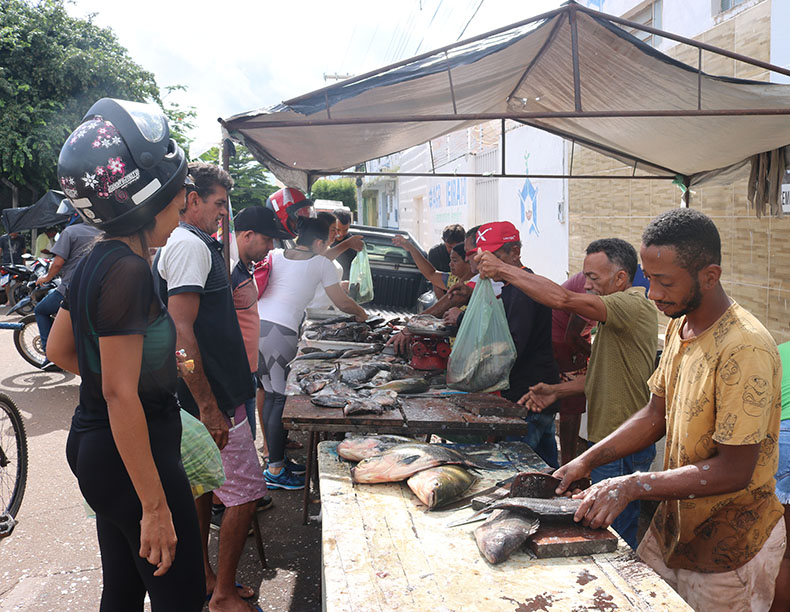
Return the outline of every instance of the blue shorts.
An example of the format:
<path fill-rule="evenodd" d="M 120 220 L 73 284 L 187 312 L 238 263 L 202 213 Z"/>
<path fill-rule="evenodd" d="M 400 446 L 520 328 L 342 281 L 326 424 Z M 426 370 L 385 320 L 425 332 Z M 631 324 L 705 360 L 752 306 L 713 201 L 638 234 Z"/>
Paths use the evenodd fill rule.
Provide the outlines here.
<path fill-rule="evenodd" d="M 779 440 L 779 460 L 778 469 L 776 475 L 776 494 L 780 502 L 784 505 L 790 504 L 790 419 L 781 421 Z"/>

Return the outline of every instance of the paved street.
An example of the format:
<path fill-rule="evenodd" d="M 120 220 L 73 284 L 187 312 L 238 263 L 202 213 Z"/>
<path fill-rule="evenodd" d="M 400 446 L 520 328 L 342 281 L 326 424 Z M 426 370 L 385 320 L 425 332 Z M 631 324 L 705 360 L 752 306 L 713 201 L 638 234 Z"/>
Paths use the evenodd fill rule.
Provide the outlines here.
<path fill-rule="evenodd" d="M 27 364 L 14 349 L 12 331 L 0 329 L 0 390 L 12 397 L 22 412 L 27 431 L 29 448 L 29 471 L 27 487 L 18 519 L 19 523 L 12 536 L 0 542 L 0 612 L 78 612 L 97 610 L 101 587 L 101 571 L 94 521 L 87 516 L 77 484 L 65 460 L 65 447 L 69 424 L 78 396 L 79 379 L 71 374 L 42 372 Z M 320 610 L 320 524 L 301 525 L 301 492 L 273 492 L 275 508 L 260 515 L 269 567 L 262 571 L 252 537 L 248 540 L 237 578 L 260 592 L 258 602 L 263 610 L 286 610 L 301 612 Z M 212 535 L 212 553 L 216 554 L 216 537 Z M 4 320 L 5 307 L 0 307 L 0 320 Z"/>

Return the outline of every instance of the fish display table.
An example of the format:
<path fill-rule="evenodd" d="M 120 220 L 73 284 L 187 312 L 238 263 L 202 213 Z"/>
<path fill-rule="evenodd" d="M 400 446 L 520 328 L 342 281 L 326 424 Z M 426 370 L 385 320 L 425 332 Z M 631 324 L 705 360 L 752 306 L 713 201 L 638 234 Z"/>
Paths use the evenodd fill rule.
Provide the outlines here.
<path fill-rule="evenodd" d="M 319 432 L 387 433 L 408 436 L 435 434 L 440 436 L 454 434 L 489 435 L 509 435 L 526 434 L 529 425 L 520 417 L 482 416 L 455 405 L 450 400 L 441 397 L 425 398 L 411 398 L 401 395 L 401 405 L 398 409 L 387 411 L 381 415 L 369 414 L 346 416 L 341 408 L 325 408 L 314 405 L 306 395 L 287 396 L 282 418 L 285 429 L 310 432 L 307 456 L 303 510 L 303 524 L 307 523 L 310 476 L 315 473 L 315 450 Z"/>
<path fill-rule="evenodd" d="M 445 524 L 472 512 L 468 509 L 427 511 L 404 483 L 361 485 L 350 482 L 350 463 L 337 457 L 336 442 L 322 442 L 317 446 L 322 508 L 322 578 L 323 610 L 328 612 L 373 611 L 457 612 L 470 611 L 502 612 L 604 610 L 691 610 L 672 588 L 645 564 L 621 541 L 616 552 L 590 556 L 536 559 L 526 550 L 518 551 L 500 565 L 490 565 L 479 553 L 473 532 L 478 523 L 449 528 Z M 540 469 L 543 464 L 535 454 L 511 453 L 509 444 L 460 446 L 473 461 L 476 457 L 500 464 L 502 469 L 485 471 L 472 491 L 483 489 L 519 471 Z"/>

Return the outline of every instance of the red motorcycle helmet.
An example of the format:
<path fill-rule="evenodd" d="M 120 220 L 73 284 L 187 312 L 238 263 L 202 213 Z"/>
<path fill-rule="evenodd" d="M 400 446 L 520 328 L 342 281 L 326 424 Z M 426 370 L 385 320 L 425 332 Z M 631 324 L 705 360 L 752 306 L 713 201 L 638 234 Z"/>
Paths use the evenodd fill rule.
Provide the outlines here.
<path fill-rule="evenodd" d="M 291 236 L 296 237 L 298 229 L 298 221 L 299 217 L 314 217 L 313 201 L 306 196 L 301 190 L 294 188 L 286 187 L 277 191 L 270 195 L 266 202 L 266 207 L 272 210 L 282 226 Z"/>

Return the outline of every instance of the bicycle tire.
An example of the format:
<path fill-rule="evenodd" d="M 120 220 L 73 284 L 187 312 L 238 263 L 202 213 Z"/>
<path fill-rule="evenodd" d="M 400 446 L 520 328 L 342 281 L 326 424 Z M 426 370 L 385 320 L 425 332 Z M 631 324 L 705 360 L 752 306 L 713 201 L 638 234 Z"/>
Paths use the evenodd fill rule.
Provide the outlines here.
<path fill-rule="evenodd" d="M 24 326 L 20 329 L 14 330 L 13 338 L 15 347 L 24 360 L 36 367 L 41 368 L 47 361 L 46 355 L 41 343 L 41 340 L 36 319 L 34 314 L 29 314 L 18 321 Z"/>
<path fill-rule="evenodd" d="M 28 470 L 28 455 L 27 438 L 23 420 L 17 407 L 11 398 L 0 392 L 0 514 L 4 511 L 15 517 L 21 505 L 25 490 Z"/>

